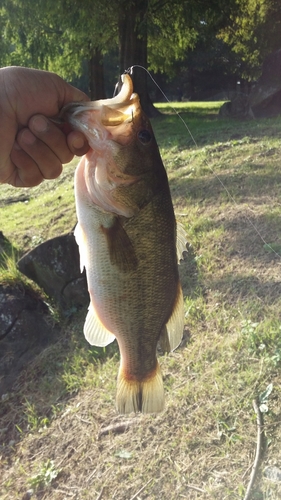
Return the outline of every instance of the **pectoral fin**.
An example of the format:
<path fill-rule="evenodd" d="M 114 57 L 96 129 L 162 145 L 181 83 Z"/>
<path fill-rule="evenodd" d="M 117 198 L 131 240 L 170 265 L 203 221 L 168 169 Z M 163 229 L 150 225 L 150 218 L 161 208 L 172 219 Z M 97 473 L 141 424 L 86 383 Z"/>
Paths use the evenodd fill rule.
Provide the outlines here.
<path fill-rule="evenodd" d="M 180 283 L 178 285 L 178 289 L 172 313 L 168 321 L 162 330 L 161 335 L 159 340 L 161 348 L 164 352 L 168 352 L 172 351 L 176 349 L 180 343 L 182 339 L 184 326 L 184 304 L 182 291 Z"/>
<path fill-rule="evenodd" d="M 95 346 L 104 347 L 115 340 L 115 336 L 110 332 L 106 329 L 99 319 L 93 306 L 91 302 L 85 322 L 84 327 L 84 334 L 86 339 L 90 344 Z"/>
<path fill-rule="evenodd" d="M 127 272 L 132 271 L 136 269 L 138 263 L 135 251 L 131 241 L 125 230 L 122 226 L 120 220 L 116 217 L 113 224 L 108 228 L 101 226 L 102 231 L 106 237 L 111 261 L 112 265 L 116 265 L 122 272 Z"/>

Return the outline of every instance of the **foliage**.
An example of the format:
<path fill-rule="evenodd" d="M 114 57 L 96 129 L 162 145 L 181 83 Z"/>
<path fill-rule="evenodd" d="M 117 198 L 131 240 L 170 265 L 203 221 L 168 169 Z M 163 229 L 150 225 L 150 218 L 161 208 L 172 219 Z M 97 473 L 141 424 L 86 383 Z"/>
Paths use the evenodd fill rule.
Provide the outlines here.
<path fill-rule="evenodd" d="M 2 252 L 0 255 L 0 283 L 9 285 L 22 284 L 26 282 L 22 273 L 18 270 L 17 265 L 17 257 L 16 253 L 12 248 L 11 253 Z"/>
<path fill-rule="evenodd" d="M 241 72 L 242 76 L 253 79 L 259 76 L 261 64 L 266 56 L 271 52 L 280 48 L 281 44 L 281 21 L 280 4 L 278 0 L 240 0 L 237 2 L 238 10 L 230 15 L 230 23 L 219 31 L 218 37 L 225 41 L 239 57 L 241 61 Z"/>
<path fill-rule="evenodd" d="M 115 59 L 116 50 L 131 50 L 142 38 L 147 46 L 147 63 L 149 70 L 164 73 L 170 78 L 180 73 L 181 65 L 186 66 L 191 75 L 195 67 L 198 74 L 213 66 L 221 75 L 231 73 L 251 80 L 259 76 L 261 64 L 267 55 L 281 46 L 281 18 L 279 0 L 244 0 L 218 1 L 172 0 L 168 2 L 163 0 L 143 0 L 142 2 L 118 0 L 113 0 L 107 4 L 105 9 L 103 0 L 74 0 L 3 0 L 0 9 L 0 27 L 2 35 L 0 39 L 0 65 L 25 65 L 54 71 L 68 80 L 73 80 L 88 71 L 89 62 L 96 56 L 96 64 L 100 64 L 102 69 L 103 56 L 108 55 L 115 79 L 118 72 L 124 70 L 124 57 L 119 57 L 119 71 Z M 145 48 L 139 49 L 139 53 L 133 53 L 134 64 L 146 64 L 144 57 Z M 131 35 L 127 26 L 132 22 Z M 124 32 L 124 22 L 126 41 L 122 43 Z M 205 78 L 210 78 L 207 71 Z M 136 17 L 132 19 L 133 11 Z"/>
<path fill-rule="evenodd" d="M 107 52 L 111 48 L 114 38 L 113 24 L 109 26 L 108 21 L 112 13 L 111 3 L 104 10 L 102 1 L 95 1 L 94 8 L 91 0 L 76 1 L 62 0 L 48 0 L 44 2 L 40 0 L 4 0 L 1 10 L 2 21 L 5 27 L 2 38 L 10 42 L 10 49 L 9 53 L 1 51 L 1 63 L 31 66 L 43 69 L 55 71 L 63 77 L 70 79 L 81 74 L 84 60 L 91 57 L 93 49 L 98 47 Z"/>
<path fill-rule="evenodd" d="M 40 487 L 49 486 L 50 486 L 54 479 L 56 479 L 60 472 L 60 469 L 57 469 L 53 461 L 48 459 L 48 460 L 41 465 L 40 469 L 38 469 L 37 473 L 31 477 L 28 481 L 31 487 L 35 488 L 36 489 Z"/>
<path fill-rule="evenodd" d="M 150 69 L 155 72 L 159 71 L 169 75 L 174 75 L 175 71 L 175 61 L 183 60 L 186 55 L 187 49 L 195 47 L 197 39 L 198 33 L 197 27 L 192 25 L 187 16 L 186 2 L 180 2 L 165 2 L 162 8 L 153 10 L 155 2 L 150 5 L 150 12 L 148 30 L 148 64 Z"/>
<path fill-rule="evenodd" d="M 85 72 L 88 63 L 98 50 L 101 64 L 104 54 L 113 54 L 118 45 L 122 53 L 127 50 L 132 51 L 133 60 L 130 64 L 146 64 L 146 49 L 148 54 L 148 69 L 162 72 L 171 77 L 178 71 L 177 62 L 184 59 L 188 51 L 195 51 L 198 43 L 202 46 L 206 33 L 214 39 L 218 29 L 228 25 L 230 14 L 235 12 L 236 1 L 232 0 L 227 3 L 223 0 L 212 2 L 205 0 L 199 3 L 194 0 L 174 0 L 170 1 L 152 0 L 135 1 L 111 0 L 104 9 L 104 2 L 100 0 L 93 2 L 89 0 L 74 1 L 68 0 L 3 0 L 0 10 L 2 33 L 0 48 L 0 65 L 11 64 L 29 66 L 55 71 L 63 77 L 71 80 Z M 124 71 L 126 58 L 121 53 L 120 60 L 120 71 Z M 141 48 L 140 39 L 143 39 L 145 45 Z M 133 49 L 134 45 L 139 49 L 136 53 Z M 208 48 L 208 43 L 204 45 Z"/>

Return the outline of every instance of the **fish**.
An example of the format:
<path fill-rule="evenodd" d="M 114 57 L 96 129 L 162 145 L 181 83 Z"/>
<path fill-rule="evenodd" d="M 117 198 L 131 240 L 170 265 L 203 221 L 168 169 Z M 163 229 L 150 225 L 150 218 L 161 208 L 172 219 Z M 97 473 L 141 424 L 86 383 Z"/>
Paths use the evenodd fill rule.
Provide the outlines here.
<path fill-rule="evenodd" d="M 82 131 L 89 141 L 90 149 L 77 166 L 74 179 L 76 208 L 78 222 L 75 231 L 75 237 L 79 247 L 81 272 L 85 266 L 90 302 L 84 326 L 84 335 L 91 345 L 104 347 L 117 339 L 120 352 L 120 365 L 117 380 L 116 407 L 118 412 L 124 414 L 133 412 L 154 413 L 164 410 L 164 391 L 162 375 L 157 356 L 158 341 L 164 352 L 173 351 L 181 342 L 184 326 L 184 300 L 178 272 L 178 263 L 186 246 L 185 235 L 177 227 L 167 175 L 150 122 L 142 110 L 138 94 L 134 93 L 130 74 L 123 74 L 121 91 L 115 97 L 90 102 L 70 103 L 63 109 L 62 116 L 74 129 Z"/>

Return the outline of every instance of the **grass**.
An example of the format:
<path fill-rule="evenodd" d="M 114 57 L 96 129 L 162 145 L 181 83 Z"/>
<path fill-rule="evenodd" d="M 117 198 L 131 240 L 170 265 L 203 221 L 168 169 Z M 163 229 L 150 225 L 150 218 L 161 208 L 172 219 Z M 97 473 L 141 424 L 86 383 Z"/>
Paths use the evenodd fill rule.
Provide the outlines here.
<path fill-rule="evenodd" d="M 281 360 L 281 259 L 280 205 L 281 185 L 280 160 L 281 118 L 246 121 L 220 119 L 217 114 L 220 103 L 172 103 L 186 122 L 196 141 L 196 146 L 182 123 L 168 105 L 159 105 L 164 115 L 152 123 L 168 173 L 176 214 L 188 234 L 189 250 L 180 268 L 185 300 L 186 320 L 183 343 L 180 348 L 168 356 L 160 356 L 166 395 L 166 410 L 160 415 L 139 415 L 124 417 L 116 414 L 114 405 L 119 356 L 115 343 L 105 349 L 90 347 L 83 338 L 82 329 L 86 311 L 81 311 L 63 324 L 60 338 L 40 354 L 21 374 L 11 392 L 2 397 L 1 408 L 0 450 L 1 460 L 0 499 L 21 499 L 31 487 L 34 498 L 56 500 L 71 498 L 90 500 L 97 498 L 124 500 L 137 499 L 243 499 L 248 483 L 255 452 L 257 431 L 252 399 L 259 397 L 262 405 L 266 443 L 252 495 L 253 500 L 281 498 L 281 483 L 264 477 L 266 466 L 281 466 L 281 393 L 280 382 Z M 41 240 L 69 231 L 75 222 L 72 187 L 73 161 L 58 180 L 46 182 L 37 188 L 24 190 L 1 186 L 1 230 L 20 255 Z M 127 424 L 127 429 L 117 433 L 118 425 Z"/>
<path fill-rule="evenodd" d="M 76 222 L 76 218 L 74 204 L 73 181 L 73 176 L 77 158 L 65 167 L 63 172 L 59 179 L 46 181 L 42 184 L 34 188 L 21 188 L 15 189 L 7 185 L 2 185 L 0 197 L 1 221 L 1 230 L 17 251 L 21 254 L 41 243 L 47 239 L 69 231 L 73 228 Z"/>

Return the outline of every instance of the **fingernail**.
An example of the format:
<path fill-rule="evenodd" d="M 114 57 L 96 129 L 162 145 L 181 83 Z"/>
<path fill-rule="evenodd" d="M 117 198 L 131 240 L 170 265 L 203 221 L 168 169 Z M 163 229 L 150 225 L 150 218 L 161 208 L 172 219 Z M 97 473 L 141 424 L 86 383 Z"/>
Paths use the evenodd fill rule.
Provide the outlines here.
<path fill-rule="evenodd" d="M 37 116 L 32 119 L 32 129 L 37 132 L 44 132 L 46 131 L 48 127 L 48 123 L 46 119 L 42 116 Z"/>
<path fill-rule="evenodd" d="M 84 147 L 85 143 L 84 139 L 82 137 L 78 137 L 74 139 L 72 143 L 73 148 L 78 149 L 82 149 L 80 148 Z"/>
<path fill-rule="evenodd" d="M 29 129 L 25 129 L 22 133 L 21 136 L 21 140 L 27 145 L 33 145 L 36 140 L 36 137 L 31 133 Z"/>

